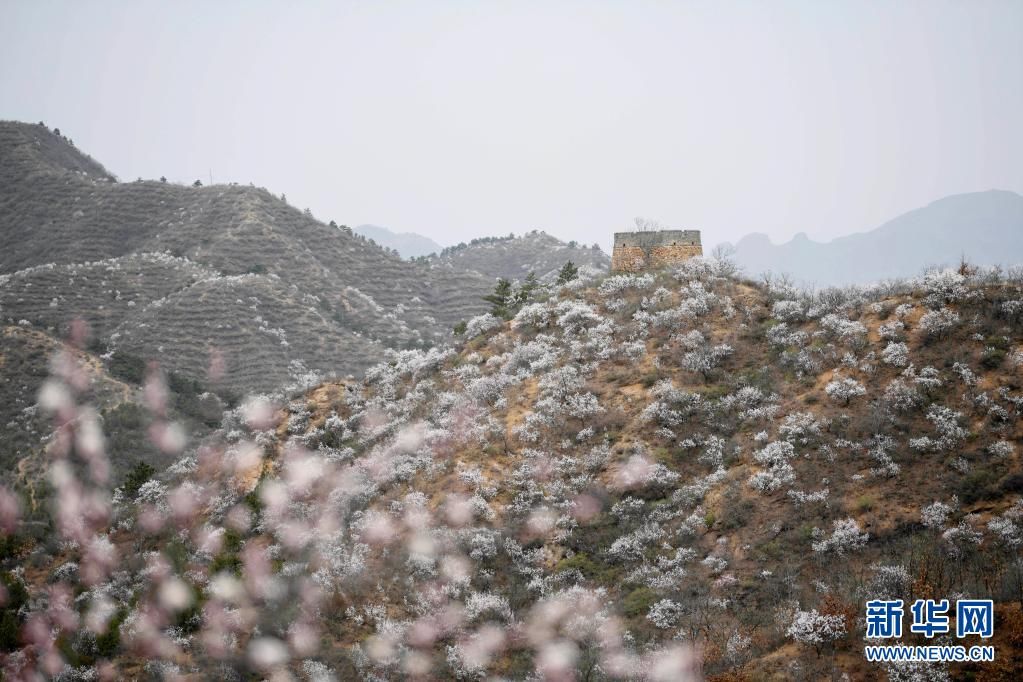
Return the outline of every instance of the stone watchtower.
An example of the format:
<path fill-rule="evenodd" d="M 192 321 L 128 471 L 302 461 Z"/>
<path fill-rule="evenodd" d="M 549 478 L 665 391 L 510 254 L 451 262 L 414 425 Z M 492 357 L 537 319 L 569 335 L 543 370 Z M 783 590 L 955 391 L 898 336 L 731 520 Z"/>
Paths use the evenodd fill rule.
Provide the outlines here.
<path fill-rule="evenodd" d="M 611 272 L 637 272 L 662 268 L 679 263 L 696 256 L 702 256 L 701 236 L 699 230 L 663 230 L 659 231 L 636 231 L 615 233 L 611 265 Z"/>

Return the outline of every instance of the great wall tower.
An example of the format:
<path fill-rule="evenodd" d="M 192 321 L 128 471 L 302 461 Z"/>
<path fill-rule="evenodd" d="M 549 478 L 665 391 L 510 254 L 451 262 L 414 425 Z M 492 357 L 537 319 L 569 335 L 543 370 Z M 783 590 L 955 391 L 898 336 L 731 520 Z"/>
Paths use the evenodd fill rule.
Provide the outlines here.
<path fill-rule="evenodd" d="M 615 233 L 611 265 L 611 272 L 636 272 L 664 268 L 703 254 L 699 230 L 661 230 L 659 231 L 636 231 Z"/>

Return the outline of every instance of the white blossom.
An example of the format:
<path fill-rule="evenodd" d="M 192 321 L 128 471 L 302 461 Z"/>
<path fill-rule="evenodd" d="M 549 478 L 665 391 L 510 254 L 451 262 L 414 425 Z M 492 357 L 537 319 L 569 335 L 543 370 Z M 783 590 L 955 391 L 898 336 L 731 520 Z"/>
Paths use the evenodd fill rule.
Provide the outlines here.
<path fill-rule="evenodd" d="M 848 377 L 838 377 L 829 382 L 825 388 L 826 394 L 833 399 L 848 404 L 853 398 L 865 395 L 866 390 L 860 382 Z"/>
<path fill-rule="evenodd" d="M 821 614 L 815 609 L 808 611 L 797 610 L 787 630 L 786 634 L 798 642 L 811 645 L 818 648 L 822 645 L 845 636 L 846 632 L 845 622 L 842 616 Z"/>
<path fill-rule="evenodd" d="M 833 525 L 833 534 L 829 537 L 823 537 L 812 543 L 813 550 L 818 553 L 833 552 L 843 557 L 847 552 L 861 548 L 866 545 L 870 534 L 862 532 L 857 522 L 852 517 L 840 520 L 834 520 Z"/>

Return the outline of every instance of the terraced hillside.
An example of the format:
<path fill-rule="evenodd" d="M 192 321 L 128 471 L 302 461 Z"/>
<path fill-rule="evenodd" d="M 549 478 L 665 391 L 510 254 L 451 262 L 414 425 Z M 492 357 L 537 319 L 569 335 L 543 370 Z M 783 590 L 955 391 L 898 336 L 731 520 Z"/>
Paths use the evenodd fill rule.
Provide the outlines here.
<path fill-rule="evenodd" d="M 529 272 L 533 272 L 542 280 L 553 280 L 567 260 L 593 273 L 606 273 L 610 267 L 610 259 L 597 245 L 585 246 L 572 242 L 566 243 L 542 231 L 535 230 L 519 236 L 480 238 L 448 248 L 425 258 L 426 262 L 482 273 L 490 277 L 523 281 Z"/>
<path fill-rule="evenodd" d="M 247 275 L 225 276 L 189 260 L 162 254 L 145 253 L 80 264 L 39 266 L 0 277 L 0 309 L 11 323 L 29 323 L 57 336 L 66 334 L 69 321 L 79 318 L 89 323 L 97 351 L 120 351 L 160 361 L 166 368 L 205 380 L 214 358 L 224 367 L 216 387 L 234 392 L 277 387 L 308 371 L 366 367 L 381 358 L 384 345 L 368 336 L 371 332 L 389 339 L 401 338 L 408 330 L 400 321 L 376 309 L 372 301 L 352 290 L 341 293 L 344 314 L 333 313 L 320 296 L 304 292 L 274 276 Z M 365 322 L 379 315 L 376 324 Z"/>
<path fill-rule="evenodd" d="M 49 675 L 241 679 L 822 680 L 1019 680 L 1023 665 L 1023 272 L 942 271 L 882 288 L 804 292 L 742 280 L 727 263 L 698 257 L 669 272 L 537 288 L 509 322 L 486 316 L 471 320 L 460 348 L 393 352 L 361 381 L 330 381 L 301 392 L 249 402 L 226 415 L 222 430 L 129 495 L 85 478 L 57 477 L 56 539 L 21 535 L 10 496 L 0 491 L 0 526 L 7 529 L 5 631 L 28 635 L 1 637 L 9 677 L 41 669 Z M 995 662 L 871 664 L 864 659 L 865 601 L 907 600 L 903 644 L 993 645 Z M 968 599 L 994 601 L 994 634 L 926 637 L 910 631 L 909 602 Z M 88 407 L 65 369 L 56 368 L 63 424 L 74 434 L 75 416 Z M 69 520 L 85 499 L 95 511 L 80 523 Z M 72 456 L 90 471 L 97 453 Z"/>
<path fill-rule="evenodd" d="M 44 126 L 0 122 L 0 233 L 4 246 L 0 253 L 0 318 L 12 324 L 24 319 L 59 333 L 76 314 L 87 317 L 102 340 L 128 353 L 157 353 L 170 370 L 194 373 L 208 366 L 211 353 L 223 357 L 232 369 L 228 381 L 235 390 L 265 390 L 280 384 L 296 361 L 320 372 L 356 373 L 380 358 L 382 348 L 429 346 L 447 339 L 454 324 L 484 309 L 480 297 L 492 287 L 492 280 L 479 274 L 433 264 L 411 263 L 333 225 L 324 224 L 259 188 L 230 185 L 187 187 L 156 181 L 118 183 L 101 167 Z"/>
<path fill-rule="evenodd" d="M 67 343 L 29 325 L 0 326 L 0 395 L 5 396 L 0 404 L 0 482 L 21 491 L 29 511 L 39 513 L 50 504 L 47 474 L 52 464 L 50 453 L 56 441 L 52 423 L 45 412 L 48 399 L 47 379 L 56 368 L 75 367 L 75 381 L 93 409 L 82 418 L 86 421 L 93 420 L 106 434 L 105 443 L 109 466 L 108 478 L 119 486 L 132 469 L 144 464 L 151 471 L 162 471 L 174 458 L 151 441 L 149 430 L 155 420 L 145 406 L 143 384 L 147 376 L 146 365 L 141 359 L 118 353 L 102 358 L 85 348 Z M 180 425 L 183 434 L 194 444 L 219 424 L 225 402 L 188 378 L 173 374 L 167 377 L 167 415 Z"/>

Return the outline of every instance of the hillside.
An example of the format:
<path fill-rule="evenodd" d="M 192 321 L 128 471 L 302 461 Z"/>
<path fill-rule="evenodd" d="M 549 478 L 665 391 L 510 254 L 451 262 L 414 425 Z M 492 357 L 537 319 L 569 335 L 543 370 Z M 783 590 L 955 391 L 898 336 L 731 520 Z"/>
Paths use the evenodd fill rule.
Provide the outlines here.
<path fill-rule="evenodd" d="M 1023 277 L 944 271 L 885 288 L 800 293 L 739 280 L 728 263 L 696 258 L 671 274 L 613 277 L 543 290 L 508 322 L 476 317 L 460 348 L 394 351 L 360 381 L 331 381 L 302 392 L 249 402 L 225 415 L 224 427 L 154 480 L 109 498 L 99 481 L 57 475 L 57 538 L 17 532 L 11 499 L 0 494 L 0 521 L 10 532 L 4 577 L 11 597 L 2 615 L 8 633 L 27 623 L 31 644 L 6 659 L 8 676 L 36 668 L 86 677 L 96 671 L 115 677 L 185 675 L 234 679 L 298 676 L 302 679 L 636 679 L 669 680 L 965 679 L 1014 680 L 1023 675 L 1023 461 Z M 871 598 L 964 598 L 995 601 L 995 662 L 872 666 L 863 659 L 864 601 Z M 72 431 L 84 398 L 66 369 L 57 368 L 61 424 Z M 907 632 L 902 643 L 979 643 L 978 638 L 929 640 Z M 73 455 L 89 471 L 99 459 L 93 450 Z"/>
<path fill-rule="evenodd" d="M 174 453 L 167 452 L 150 438 L 154 417 L 147 409 L 143 386 L 149 373 L 142 359 L 118 353 L 102 358 L 83 346 L 62 341 L 28 325 L 0 326 L 0 393 L 5 397 L 0 403 L 0 423 L 3 427 L 0 442 L 0 483 L 21 490 L 30 509 L 37 513 L 50 504 L 47 477 L 50 472 L 52 451 L 58 442 L 42 405 L 46 405 L 47 379 L 54 368 L 75 367 L 75 379 L 93 410 L 83 415 L 83 420 L 94 420 L 105 433 L 109 480 L 119 486 L 131 471 L 143 464 L 151 472 L 162 471 L 175 460 Z M 180 425 L 185 444 L 193 446 L 219 424 L 227 404 L 195 381 L 173 373 L 166 376 L 166 416 Z"/>
<path fill-rule="evenodd" d="M 317 372 L 357 373 L 381 358 L 382 348 L 429 347 L 449 337 L 452 325 L 485 309 L 479 297 L 492 288 L 492 279 L 471 272 L 405 261 L 361 237 L 319 221 L 259 188 L 234 185 L 187 187 L 157 181 L 117 182 L 101 167 L 44 126 L 0 122 L 0 288 L 0 319 L 12 324 L 24 319 L 60 334 L 75 315 L 84 315 L 109 347 L 149 357 L 156 351 L 168 368 L 201 378 L 213 351 L 232 369 L 228 383 L 233 390 L 269 390 L 288 378 L 288 365 L 298 362 Z"/>
<path fill-rule="evenodd" d="M 572 261 L 592 274 L 608 272 L 610 265 L 610 258 L 600 250 L 599 246 L 581 246 L 574 242 L 566 243 L 542 231 L 535 230 L 519 236 L 481 238 L 449 247 L 426 258 L 426 262 L 484 274 L 488 277 L 522 281 L 531 271 L 541 280 L 553 280 L 565 262 Z"/>
<path fill-rule="evenodd" d="M 819 286 L 838 286 L 850 284 L 868 284 L 886 279 L 911 277 L 926 267 L 954 265 L 961 256 L 974 264 L 1009 266 L 1023 264 L 1023 197 L 1013 192 L 994 190 L 950 196 L 900 216 L 871 231 L 840 237 L 826 243 L 814 242 L 801 233 L 785 244 L 775 245 L 763 234 L 750 234 L 736 243 L 734 258 L 752 276 L 765 272 L 787 273 L 801 283 Z"/>
<path fill-rule="evenodd" d="M 374 241 L 381 246 L 398 252 L 401 257 L 406 259 L 429 255 L 442 249 L 441 245 L 429 238 L 415 233 L 396 233 L 385 228 L 374 225 L 365 224 L 354 227 L 355 232 Z"/>

